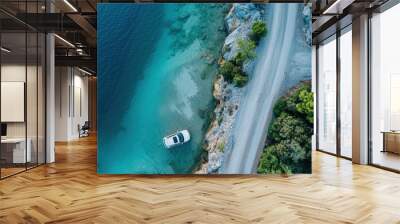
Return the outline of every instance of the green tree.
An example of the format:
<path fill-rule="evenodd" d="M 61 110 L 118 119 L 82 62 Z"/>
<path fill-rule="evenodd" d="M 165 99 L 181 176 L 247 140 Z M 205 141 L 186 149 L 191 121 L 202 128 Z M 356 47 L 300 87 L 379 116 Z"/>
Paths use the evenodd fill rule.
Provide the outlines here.
<path fill-rule="evenodd" d="M 289 166 L 288 166 L 281 161 L 280 160 L 278 156 L 278 152 L 285 148 L 284 147 L 283 145 L 276 144 L 268 147 L 265 149 L 265 153 L 262 154 L 257 171 L 259 173 L 283 174 L 291 174 L 292 172 Z"/>
<path fill-rule="evenodd" d="M 235 85 L 235 86 L 239 87 L 243 87 L 247 82 L 248 80 L 247 76 L 242 75 L 238 74 L 240 75 L 235 75 L 233 81 Z"/>
<path fill-rule="evenodd" d="M 248 79 L 247 77 L 241 69 L 241 67 L 230 61 L 225 61 L 221 66 L 219 70 L 220 73 L 228 83 L 232 83 L 233 82 L 236 86 L 241 87 L 245 85 L 247 83 Z"/>
<path fill-rule="evenodd" d="M 234 64 L 238 66 L 242 66 L 245 61 L 247 60 L 245 56 L 242 52 L 238 52 L 233 60 Z"/>
<path fill-rule="evenodd" d="M 235 58 L 235 61 L 238 63 L 236 64 L 242 66 L 244 62 L 248 60 L 253 59 L 257 56 L 256 55 L 255 51 L 256 45 L 254 41 L 250 40 L 239 39 L 238 42 L 238 46 L 239 50 Z M 239 58 L 239 62 L 238 60 Z"/>
<path fill-rule="evenodd" d="M 284 98 L 280 98 L 275 104 L 274 109 L 273 107 L 273 112 L 274 116 L 279 116 L 287 107 L 287 100 Z"/>
<path fill-rule="evenodd" d="M 273 109 L 274 118 L 272 121 L 268 130 L 268 145 L 262 154 L 257 171 L 260 173 L 268 173 L 285 174 L 311 172 L 311 138 L 313 131 L 312 107 L 313 103 L 313 97 L 310 83 L 302 83 L 288 92 L 287 95 L 280 98 L 276 103 Z"/>
<path fill-rule="evenodd" d="M 313 117 L 314 113 L 313 106 L 313 93 L 309 91 L 306 89 L 302 89 L 299 94 L 299 101 L 297 105 L 296 103 L 296 109 L 298 112 L 306 115 L 306 118 L 308 122 L 313 123 Z"/>
<path fill-rule="evenodd" d="M 296 173 L 303 172 L 309 172 L 307 166 L 304 166 L 304 162 L 307 158 L 308 154 L 304 150 L 297 142 L 293 141 L 285 141 L 280 143 L 279 143 L 268 146 L 265 150 L 260 159 L 260 162 L 257 170 L 259 174 L 260 173 L 286 174 Z"/>
<path fill-rule="evenodd" d="M 286 97 L 287 110 L 293 113 L 298 113 L 302 115 L 305 115 L 306 120 L 311 123 L 313 123 L 313 94 L 311 91 L 311 84 L 309 83 L 303 83 L 288 97 Z"/>
<path fill-rule="evenodd" d="M 231 62 L 229 61 L 225 61 L 221 66 L 219 70 L 220 73 L 224 78 L 226 80 L 229 82 L 233 80 L 234 74 L 234 70 L 236 66 Z"/>
<path fill-rule="evenodd" d="M 265 36 L 267 33 L 267 28 L 265 22 L 258 20 L 259 21 L 255 21 L 252 25 L 252 31 L 251 36 L 252 40 L 253 40 L 257 43 L 259 42 L 261 38 Z"/>
<path fill-rule="evenodd" d="M 312 130 L 306 122 L 302 119 L 289 114 L 283 111 L 280 116 L 273 121 L 270 126 L 268 130 L 268 137 L 273 143 L 277 143 L 282 142 L 286 140 L 292 140 L 298 142 L 302 146 L 307 145 L 310 141 L 308 136 L 312 135 Z"/>
<path fill-rule="evenodd" d="M 243 71 L 242 71 L 241 67 L 240 67 L 236 65 L 236 67 L 235 65 L 232 71 L 233 78 L 236 76 L 240 76 L 244 75 Z"/>

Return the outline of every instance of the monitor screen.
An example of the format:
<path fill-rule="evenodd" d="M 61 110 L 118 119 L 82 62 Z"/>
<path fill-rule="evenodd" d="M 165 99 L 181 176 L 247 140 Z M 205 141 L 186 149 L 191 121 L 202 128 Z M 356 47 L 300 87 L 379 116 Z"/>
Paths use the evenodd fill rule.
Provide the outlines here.
<path fill-rule="evenodd" d="M 1 123 L 1 136 L 7 136 L 7 124 L 5 123 Z"/>

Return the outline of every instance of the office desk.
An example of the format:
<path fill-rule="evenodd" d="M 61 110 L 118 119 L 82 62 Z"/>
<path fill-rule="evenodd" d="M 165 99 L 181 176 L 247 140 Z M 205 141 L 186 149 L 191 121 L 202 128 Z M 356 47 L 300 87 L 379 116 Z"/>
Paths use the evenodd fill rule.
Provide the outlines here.
<path fill-rule="evenodd" d="M 2 156 L 7 162 L 12 163 L 20 163 L 31 162 L 31 140 L 29 137 L 26 142 L 29 144 L 25 144 L 25 138 L 8 138 L 4 139 L 1 139 L 2 151 Z M 25 145 L 27 145 L 26 150 L 25 152 Z"/>
<path fill-rule="evenodd" d="M 393 153 L 400 154 L 400 132 L 396 131 L 397 132 L 388 131 L 382 132 L 383 134 L 383 151 L 381 152 L 391 152 Z"/>

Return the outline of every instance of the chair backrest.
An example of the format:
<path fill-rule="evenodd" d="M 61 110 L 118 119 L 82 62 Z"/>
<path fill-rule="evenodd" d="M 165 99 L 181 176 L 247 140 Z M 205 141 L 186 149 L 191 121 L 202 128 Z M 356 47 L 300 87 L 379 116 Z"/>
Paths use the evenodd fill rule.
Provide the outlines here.
<path fill-rule="evenodd" d="M 89 121 L 85 121 L 84 126 L 83 124 L 82 128 L 88 128 L 86 129 L 90 128 L 90 127 L 89 123 L 90 125 Z"/>

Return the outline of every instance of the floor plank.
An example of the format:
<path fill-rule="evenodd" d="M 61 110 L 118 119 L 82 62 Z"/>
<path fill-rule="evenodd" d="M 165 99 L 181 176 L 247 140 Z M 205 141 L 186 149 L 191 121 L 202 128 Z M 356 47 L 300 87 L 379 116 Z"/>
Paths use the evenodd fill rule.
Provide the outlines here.
<path fill-rule="evenodd" d="M 368 166 L 354 165 L 349 161 L 318 152 L 313 152 L 313 175 L 296 175 L 288 177 L 274 176 L 196 176 L 182 177 L 164 176 L 152 177 L 128 175 L 96 175 L 96 137 L 90 137 L 69 143 L 58 143 L 56 147 L 56 163 L 39 167 L 21 174 L 0 181 L 0 223 L 211 223 L 400 223 L 400 175 Z"/>

